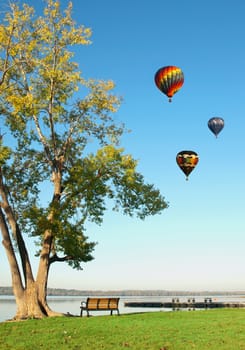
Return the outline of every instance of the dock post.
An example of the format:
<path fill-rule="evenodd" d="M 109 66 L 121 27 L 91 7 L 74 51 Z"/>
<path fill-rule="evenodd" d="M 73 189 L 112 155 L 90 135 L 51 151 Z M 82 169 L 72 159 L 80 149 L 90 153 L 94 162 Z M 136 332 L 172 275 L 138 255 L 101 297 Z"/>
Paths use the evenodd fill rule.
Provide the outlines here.
<path fill-rule="evenodd" d="M 172 301 L 172 308 L 174 312 L 175 310 L 178 311 L 180 310 L 180 302 L 179 298 L 173 298 Z"/>
<path fill-rule="evenodd" d="M 193 310 L 194 312 L 195 308 L 195 298 L 191 299 L 190 297 L 188 300 L 188 309 L 189 311 Z"/>
<path fill-rule="evenodd" d="M 209 307 L 212 302 L 212 299 L 210 298 L 206 298 L 204 299 L 205 309 L 207 309 Z"/>

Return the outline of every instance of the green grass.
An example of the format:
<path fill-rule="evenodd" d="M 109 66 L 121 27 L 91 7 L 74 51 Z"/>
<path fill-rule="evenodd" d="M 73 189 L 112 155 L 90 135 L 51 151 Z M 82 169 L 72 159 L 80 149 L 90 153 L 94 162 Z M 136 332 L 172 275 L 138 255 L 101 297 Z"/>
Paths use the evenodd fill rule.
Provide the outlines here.
<path fill-rule="evenodd" d="M 87 318 L 71 317 L 52 318 L 40 320 L 31 320 L 19 322 L 10 322 L 0 323 L 0 349 L 9 350 L 37 350 L 41 349 L 54 350 L 61 350 L 65 349 L 74 350 L 97 350 L 101 349 L 108 350 L 130 349 L 137 350 L 185 350 L 196 349 L 201 350 L 205 349 L 212 350 L 245 350 L 245 310 L 238 309 L 214 310 L 182 312 L 163 312 L 127 314 L 119 316 L 99 316 Z"/>

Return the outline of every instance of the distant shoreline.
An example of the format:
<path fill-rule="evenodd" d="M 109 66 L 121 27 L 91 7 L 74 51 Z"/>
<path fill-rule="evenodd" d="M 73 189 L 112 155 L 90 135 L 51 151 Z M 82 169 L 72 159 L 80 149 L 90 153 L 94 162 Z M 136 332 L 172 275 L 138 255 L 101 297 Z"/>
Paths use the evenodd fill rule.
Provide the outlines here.
<path fill-rule="evenodd" d="M 194 296 L 192 295 L 199 296 L 212 296 L 217 295 L 221 296 L 238 295 L 245 295 L 245 291 L 193 291 L 171 290 L 106 290 L 108 291 L 102 290 L 84 290 L 68 289 L 52 288 L 48 288 L 48 296 L 86 296 L 90 295 L 91 296 L 95 295 L 108 296 L 108 295 L 113 296 L 173 296 Z M 13 295 L 12 287 L 0 287 L 0 295 L 9 296 Z"/>

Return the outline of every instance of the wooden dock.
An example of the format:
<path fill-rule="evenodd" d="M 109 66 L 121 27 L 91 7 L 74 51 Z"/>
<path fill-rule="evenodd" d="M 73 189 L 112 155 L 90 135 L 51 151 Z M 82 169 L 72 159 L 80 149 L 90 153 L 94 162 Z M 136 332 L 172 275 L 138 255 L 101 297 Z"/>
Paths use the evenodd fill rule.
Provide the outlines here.
<path fill-rule="evenodd" d="M 219 302 L 213 301 L 210 299 L 204 300 L 203 302 L 199 301 L 195 301 L 195 299 L 192 299 L 185 302 L 184 302 L 177 299 L 169 302 L 151 302 L 153 301 L 146 302 L 125 302 L 124 305 L 125 307 L 138 308 L 165 308 L 174 310 L 179 309 L 202 309 L 223 308 L 245 308 L 245 303 L 239 302 Z"/>

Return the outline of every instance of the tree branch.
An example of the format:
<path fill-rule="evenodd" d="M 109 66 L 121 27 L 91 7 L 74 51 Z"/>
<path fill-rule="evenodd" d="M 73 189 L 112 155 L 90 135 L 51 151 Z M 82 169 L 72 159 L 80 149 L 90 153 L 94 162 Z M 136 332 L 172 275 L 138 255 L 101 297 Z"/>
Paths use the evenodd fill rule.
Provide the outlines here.
<path fill-rule="evenodd" d="M 0 195 L 2 199 L 1 203 L 0 204 L 5 213 L 13 235 L 17 244 L 21 259 L 23 271 L 24 278 L 26 284 L 28 281 L 32 281 L 34 280 L 27 250 L 19 227 L 17 222 L 16 221 L 13 211 L 9 203 L 8 199 L 7 194 L 6 195 L 7 190 L 3 182 L 2 174 L 0 174 Z"/>
<path fill-rule="evenodd" d="M 15 286 L 21 286 L 21 291 L 19 290 L 15 290 L 15 293 L 18 294 L 18 292 L 23 292 L 24 288 L 22 283 L 21 276 L 18 264 L 13 247 L 11 240 L 11 239 L 4 215 L 2 210 L 0 207 L 0 229 L 2 233 L 3 239 L 2 243 L 6 251 L 7 256 L 11 269 L 12 279 L 13 283 L 13 288 L 15 288 Z"/>
<path fill-rule="evenodd" d="M 9 53 L 10 47 L 12 40 L 13 34 L 16 27 L 16 26 L 13 25 L 11 29 L 10 36 L 9 34 L 8 41 L 6 51 L 6 56 L 4 62 L 3 68 L 3 72 L 2 77 L 0 81 L 0 85 L 2 85 L 3 84 L 7 73 L 12 67 L 13 66 L 8 67 L 9 59 Z"/>
<path fill-rule="evenodd" d="M 67 261 L 72 260 L 75 258 L 71 256 L 58 257 L 57 254 L 55 254 L 50 258 L 49 263 L 50 265 L 55 262 L 63 262 Z"/>
<path fill-rule="evenodd" d="M 45 153 L 49 162 L 52 167 L 53 165 L 53 161 L 51 155 L 50 149 L 48 144 L 43 134 L 42 133 L 41 128 L 38 119 L 39 118 L 35 115 L 33 115 L 33 117 L 36 127 L 40 140 L 43 145 Z"/>

